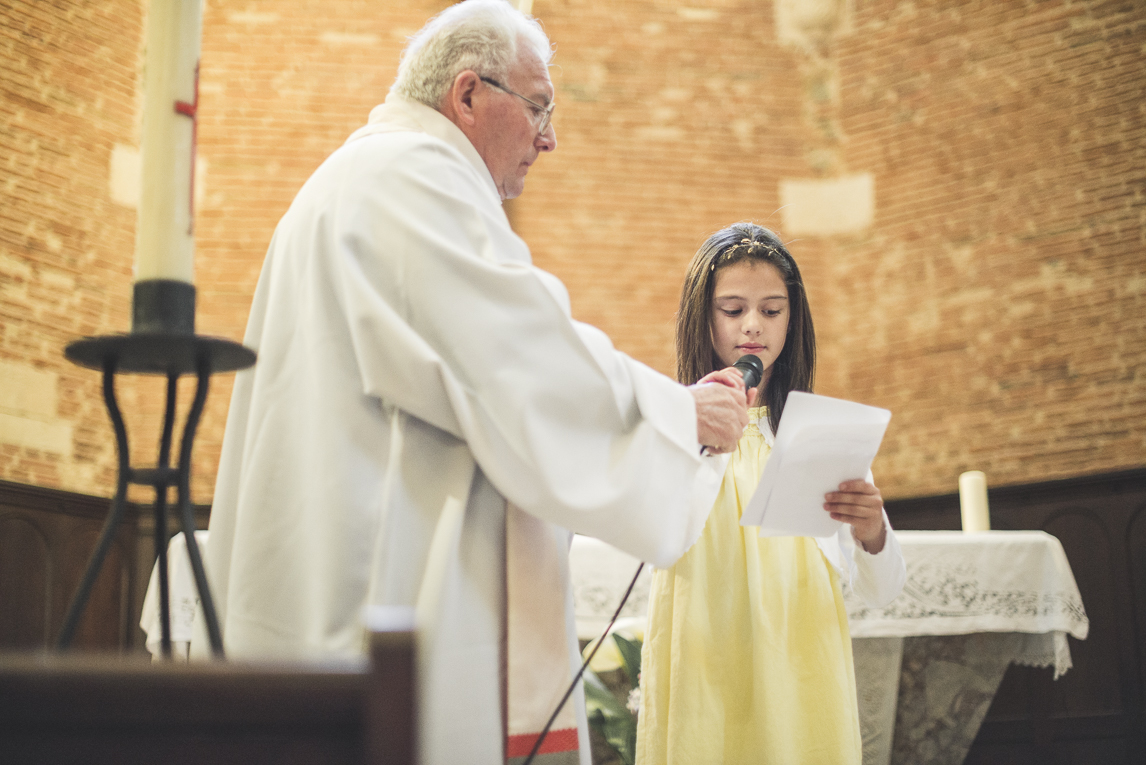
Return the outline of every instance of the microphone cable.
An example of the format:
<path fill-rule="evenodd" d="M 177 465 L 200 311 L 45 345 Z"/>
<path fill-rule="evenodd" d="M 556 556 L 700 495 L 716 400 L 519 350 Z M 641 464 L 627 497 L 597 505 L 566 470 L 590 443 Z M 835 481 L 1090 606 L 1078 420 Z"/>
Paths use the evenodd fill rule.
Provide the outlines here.
<path fill-rule="evenodd" d="M 522 765 L 530 765 L 541 747 L 552 725 L 574 690 L 597 651 L 601 646 L 613 627 L 636 584 L 645 564 L 641 562 L 635 574 L 617 608 L 604 632 L 598 640 L 589 655 L 582 664 L 580 669 L 549 719 Z"/>

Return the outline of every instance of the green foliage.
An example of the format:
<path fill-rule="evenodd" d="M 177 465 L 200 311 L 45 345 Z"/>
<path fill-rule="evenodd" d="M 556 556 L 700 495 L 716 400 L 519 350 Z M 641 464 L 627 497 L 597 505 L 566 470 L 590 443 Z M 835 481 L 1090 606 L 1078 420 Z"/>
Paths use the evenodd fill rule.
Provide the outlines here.
<path fill-rule="evenodd" d="M 639 678 L 641 666 L 641 652 L 642 646 L 640 641 L 627 639 L 614 632 L 612 636 L 622 658 L 623 666 L 631 687 L 635 688 L 639 686 Z"/>
<path fill-rule="evenodd" d="M 633 765 L 635 760 L 636 740 L 636 717 L 603 683 L 597 675 L 590 670 L 586 670 L 584 677 L 584 686 L 588 719 L 590 724 L 602 734 L 606 741 L 620 756 L 626 765 Z"/>
<path fill-rule="evenodd" d="M 641 642 L 627 639 L 613 632 L 610 637 L 614 640 L 620 654 L 625 675 L 628 681 L 628 688 L 623 688 L 624 696 L 623 700 L 609 689 L 595 673 L 587 669 L 584 675 L 584 685 L 587 713 L 589 724 L 601 734 L 605 740 L 617 753 L 626 765 L 633 765 L 635 760 L 637 729 L 637 715 L 627 707 L 628 700 L 633 690 L 639 686 L 641 659 Z"/>

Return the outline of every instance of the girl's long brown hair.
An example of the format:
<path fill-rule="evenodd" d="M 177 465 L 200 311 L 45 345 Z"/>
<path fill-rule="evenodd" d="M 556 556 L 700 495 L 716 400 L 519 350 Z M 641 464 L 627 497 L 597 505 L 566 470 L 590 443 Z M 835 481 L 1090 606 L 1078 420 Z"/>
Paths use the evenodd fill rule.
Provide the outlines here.
<path fill-rule="evenodd" d="M 788 392 L 795 390 L 812 392 L 815 367 L 815 339 L 813 323 L 802 278 L 796 263 L 776 234 L 769 229 L 744 221 L 728 227 L 712 235 L 701 247 L 691 261 L 682 291 L 676 327 L 677 376 L 680 382 L 690 386 L 709 373 L 724 366 L 713 349 L 711 328 L 712 300 L 717 271 L 744 260 L 770 264 L 778 269 L 787 286 L 790 315 L 784 347 L 773 365 L 769 381 L 759 393 L 756 404 L 767 406 L 770 428 L 776 433 Z"/>

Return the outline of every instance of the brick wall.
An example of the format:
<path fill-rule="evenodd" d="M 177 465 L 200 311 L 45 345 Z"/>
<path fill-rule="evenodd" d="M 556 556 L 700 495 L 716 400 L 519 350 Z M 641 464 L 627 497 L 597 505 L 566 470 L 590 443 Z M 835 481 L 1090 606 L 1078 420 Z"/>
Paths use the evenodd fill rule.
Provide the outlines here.
<path fill-rule="evenodd" d="M 866 235 L 824 244 L 833 266 L 828 289 L 848 307 L 832 314 L 825 352 L 835 360 L 824 388 L 891 407 L 896 414 L 879 466 L 901 495 L 949 491 L 959 470 L 981 468 L 994 483 L 1014 483 L 1099 472 L 1146 464 L 1146 66 L 1146 6 L 1130 3 L 893 3 L 864 3 L 853 35 L 838 44 L 842 87 L 840 122 L 849 140 L 847 163 L 875 174 L 877 202 L 875 224 Z"/>
<path fill-rule="evenodd" d="M 637 1 L 534 0 L 533 8 L 555 41 L 558 152 L 539 161 L 510 214 L 541 264 L 570 286 L 575 316 L 604 328 L 622 349 L 668 373 L 672 368 L 672 323 L 684 265 L 711 230 L 747 218 L 781 230 L 806 274 L 820 337 L 819 392 L 890 407 L 895 416 L 875 469 L 886 494 L 899 497 L 953 491 L 960 470 L 983 468 L 994 486 L 1146 465 L 1146 391 L 1139 368 L 1146 351 L 1146 115 L 1142 53 L 1146 40 L 1146 10 L 1138 4 L 1036 2 L 704 2 L 689 6 Z M 0 9 L 0 139 L 7 150 L 0 193 L 0 479 L 110 494 L 114 451 L 95 375 L 63 361 L 61 347 L 76 336 L 127 330 L 135 211 L 115 179 L 117 162 L 139 144 L 141 1 L 70 7 L 25 1 Z M 445 3 L 281 0 L 207 1 L 202 52 L 197 274 L 200 332 L 240 339 L 263 253 L 275 224 L 306 177 L 385 97 L 404 39 Z M 231 385 L 217 379 L 197 443 L 194 498 L 209 501 Z M 162 388 L 142 380 L 124 382 L 125 409 L 134 412 L 138 460 L 153 459 Z"/>
<path fill-rule="evenodd" d="M 575 314 L 608 330 L 619 346 L 664 371 L 672 370 L 671 322 L 684 265 L 707 232 L 747 216 L 779 227 L 806 274 L 821 344 L 818 392 L 892 408 L 892 424 L 874 469 L 889 497 L 954 492 L 960 471 L 982 468 L 994 486 L 1107 471 L 1146 464 L 1146 182 L 1146 6 L 1131 3 L 895 2 L 846 3 L 706 3 L 704 9 L 635 2 L 590 4 L 542 0 L 533 6 L 558 44 L 558 152 L 541 162 L 514 212 L 539 264 L 560 274 L 572 290 Z M 824 209 L 799 211 L 781 191 L 786 180 L 822 183 Z M 866 201 L 875 208 L 870 226 L 842 232 L 832 222 Z M 868 177 L 874 200 L 835 193 L 835 179 Z"/>
<path fill-rule="evenodd" d="M 899 415 L 881 463 L 884 470 L 914 494 L 949 488 L 954 472 L 980 466 L 1002 484 L 1099 472 L 1146 463 L 1146 103 L 1146 68 L 1142 67 L 1146 30 L 1146 8 L 1139 4 L 1017 3 L 919 4 L 917 13 L 901 16 L 892 3 L 871 4 L 857 21 L 857 35 L 839 48 L 846 100 L 841 112 L 845 132 L 856 137 L 848 161 L 876 173 L 880 201 L 872 234 L 862 240 L 832 243 L 833 287 L 839 294 L 879 294 L 884 309 L 836 317 L 835 353 L 862 344 L 871 363 L 852 357 L 841 365 L 832 386 L 893 407 Z"/>
<path fill-rule="evenodd" d="M 138 143 L 140 102 L 137 86 L 142 18 L 137 0 L 85 4 L 5 3 L 0 10 L 0 153 L 0 371 L 0 477 L 12 481 L 107 494 L 114 481 L 114 447 L 101 397 L 98 373 L 83 371 L 63 359 L 63 346 L 76 337 L 124 330 L 128 322 L 135 213 L 111 199 L 110 172 L 115 145 Z M 122 394 L 136 413 L 143 386 L 128 382 Z"/>

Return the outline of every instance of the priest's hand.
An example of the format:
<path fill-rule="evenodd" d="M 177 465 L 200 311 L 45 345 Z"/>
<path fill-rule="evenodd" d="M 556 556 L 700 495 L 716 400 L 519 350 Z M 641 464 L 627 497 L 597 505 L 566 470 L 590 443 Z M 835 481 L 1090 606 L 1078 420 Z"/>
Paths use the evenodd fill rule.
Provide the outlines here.
<path fill-rule="evenodd" d="M 749 403 L 755 396 L 755 389 L 745 389 L 742 376 L 737 370 L 729 368 L 711 373 L 695 384 L 688 388 L 696 403 L 698 442 L 706 447 L 711 453 L 725 453 L 734 450 L 748 422 L 747 411 Z"/>
<path fill-rule="evenodd" d="M 851 525 L 853 538 L 870 554 L 876 554 L 882 550 L 886 540 L 886 530 L 883 518 L 883 501 L 879 490 L 874 484 L 861 480 L 850 480 L 839 484 L 839 491 L 830 492 L 825 495 L 824 509 L 828 511 L 833 519 L 845 522 Z"/>

